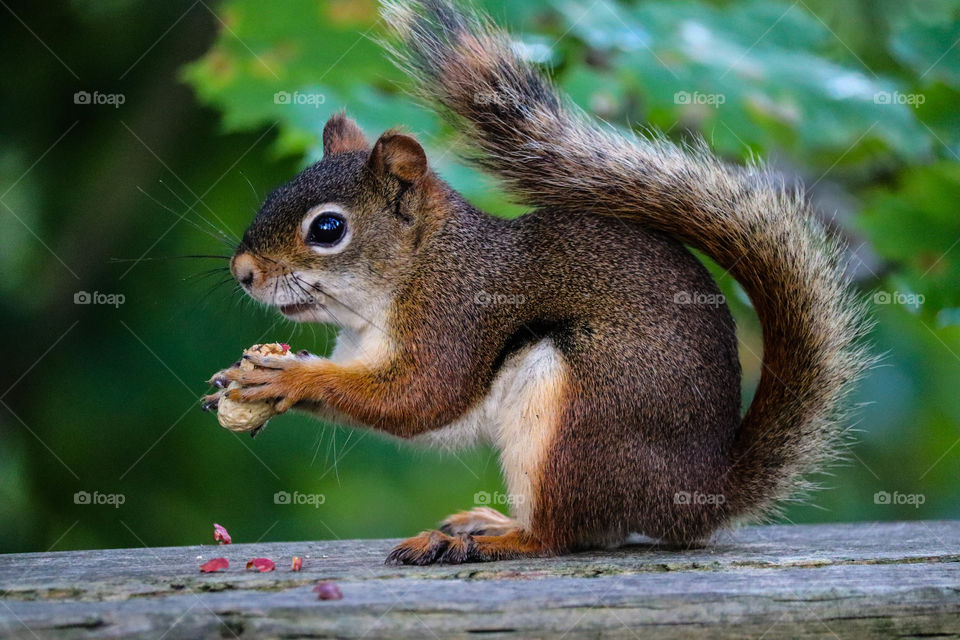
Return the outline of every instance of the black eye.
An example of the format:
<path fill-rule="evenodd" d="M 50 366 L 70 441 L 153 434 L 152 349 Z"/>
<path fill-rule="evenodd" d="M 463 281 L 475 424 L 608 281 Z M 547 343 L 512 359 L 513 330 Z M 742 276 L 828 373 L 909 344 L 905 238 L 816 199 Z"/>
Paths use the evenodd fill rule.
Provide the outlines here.
<path fill-rule="evenodd" d="M 340 214 L 331 212 L 325 212 L 318 215 L 310 224 L 306 239 L 307 244 L 329 247 L 334 245 L 342 239 L 346 230 L 346 222 Z"/>

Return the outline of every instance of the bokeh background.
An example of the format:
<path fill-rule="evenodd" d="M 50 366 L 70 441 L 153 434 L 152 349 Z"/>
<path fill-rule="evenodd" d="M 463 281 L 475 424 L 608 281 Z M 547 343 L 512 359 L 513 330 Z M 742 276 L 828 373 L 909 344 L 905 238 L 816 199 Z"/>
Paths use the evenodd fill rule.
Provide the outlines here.
<path fill-rule="evenodd" d="M 213 522 L 225 524 L 237 541 L 401 536 L 416 533 L 447 514 L 503 492 L 495 452 L 482 448 L 444 455 L 293 415 L 279 417 L 255 440 L 225 431 L 196 407 L 207 377 L 256 341 L 285 341 L 320 353 L 330 348 L 331 329 L 293 325 L 242 299 L 221 270 L 224 260 L 177 258 L 194 254 L 226 255 L 266 194 L 318 156 L 321 129 L 328 115 L 345 107 L 372 135 L 400 123 L 424 139 L 436 169 L 477 204 L 504 215 L 517 215 L 492 182 L 458 163 L 459 137 L 403 93 L 405 80 L 388 62 L 375 40 L 384 33 L 373 0 L 206 1 L 88 0 L 41 4 L 4 0 L 0 5 L 0 324 L 5 345 L 0 368 L 0 551 L 207 543 Z M 678 141 L 700 135 L 731 162 L 763 156 L 772 168 L 808 186 L 817 211 L 851 245 L 851 271 L 879 320 L 871 341 L 886 358 L 861 387 L 854 445 L 808 503 L 789 507 L 783 519 L 796 522 L 958 518 L 960 435 L 960 3 L 948 0 L 645 1 L 589 0 L 490 0 L 482 3 L 585 109 L 625 129 L 654 125 Z M 746 403 L 757 380 L 760 336 L 748 302 L 726 277 L 722 284 L 740 325 Z"/>

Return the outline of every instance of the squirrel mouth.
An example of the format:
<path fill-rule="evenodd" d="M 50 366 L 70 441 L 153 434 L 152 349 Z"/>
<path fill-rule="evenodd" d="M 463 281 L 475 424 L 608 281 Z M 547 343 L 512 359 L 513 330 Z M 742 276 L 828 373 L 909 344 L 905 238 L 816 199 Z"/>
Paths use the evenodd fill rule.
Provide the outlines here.
<path fill-rule="evenodd" d="M 295 303 L 281 306 L 279 309 L 282 314 L 288 316 L 293 316 L 317 309 L 319 305 L 312 303 Z"/>

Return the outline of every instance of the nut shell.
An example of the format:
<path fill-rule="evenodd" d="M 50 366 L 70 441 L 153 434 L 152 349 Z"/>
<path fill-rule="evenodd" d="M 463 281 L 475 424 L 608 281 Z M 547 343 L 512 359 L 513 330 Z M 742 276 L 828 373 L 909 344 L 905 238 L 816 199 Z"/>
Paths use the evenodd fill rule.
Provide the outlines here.
<path fill-rule="evenodd" d="M 261 427 L 270 419 L 278 414 L 275 409 L 275 405 L 272 401 L 240 402 L 229 399 L 225 394 L 219 400 L 217 410 L 218 421 L 222 427 L 237 432 L 243 432 L 252 431 Z M 244 351 L 244 355 L 255 354 L 274 357 L 295 357 L 287 345 L 272 343 L 271 344 L 255 345 Z M 248 371 L 255 369 L 255 365 L 250 360 L 241 359 L 239 368 Z M 234 381 L 227 387 L 227 391 L 242 387 L 239 383 Z"/>

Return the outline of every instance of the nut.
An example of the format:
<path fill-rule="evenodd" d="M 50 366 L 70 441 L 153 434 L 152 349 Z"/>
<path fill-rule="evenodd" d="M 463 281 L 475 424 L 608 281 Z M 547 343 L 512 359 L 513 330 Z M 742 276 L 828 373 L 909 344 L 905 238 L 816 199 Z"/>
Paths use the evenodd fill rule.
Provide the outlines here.
<path fill-rule="evenodd" d="M 236 432 L 243 432 L 252 431 L 261 427 L 271 418 L 278 414 L 273 401 L 241 402 L 231 400 L 224 394 L 219 401 L 217 408 L 219 422 L 223 427 Z M 281 357 L 296 357 L 290 350 L 289 345 L 277 343 L 255 345 L 244 351 L 244 355 L 257 354 L 264 356 Z M 254 370 L 256 366 L 249 360 L 241 359 L 239 368 L 246 371 Z M 227 391 L 242 387 L 239 383 L 234 381 L 227 387 Z"/>

